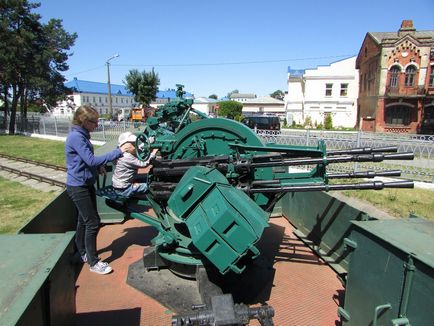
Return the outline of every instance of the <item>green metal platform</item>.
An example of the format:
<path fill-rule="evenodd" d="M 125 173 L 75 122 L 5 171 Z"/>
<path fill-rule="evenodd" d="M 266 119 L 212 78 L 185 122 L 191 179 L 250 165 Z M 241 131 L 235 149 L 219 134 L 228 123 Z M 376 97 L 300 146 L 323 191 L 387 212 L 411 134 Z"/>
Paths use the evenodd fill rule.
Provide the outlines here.
<path fill-rule="evenodd" d="M 343 319 L 343 325 L 432 325 L 434 320 L 434 223 L 420 218 L 409 219 L 366 221 L 353 221 L 354 228 L 349 237 L 344 241 L 351 252 L 347 281 L 344 307 L 338 310 Z"/>
<path fill-rule="evenodd" d="M 71 263 L 73 252 L 73 240 L 75 232 L 69 232 L 62 234 L 34 234 L 0 235 L 0 278 L 1 282 L 0 303 L 0 325 L 75 325 L 75 270 Z"/>

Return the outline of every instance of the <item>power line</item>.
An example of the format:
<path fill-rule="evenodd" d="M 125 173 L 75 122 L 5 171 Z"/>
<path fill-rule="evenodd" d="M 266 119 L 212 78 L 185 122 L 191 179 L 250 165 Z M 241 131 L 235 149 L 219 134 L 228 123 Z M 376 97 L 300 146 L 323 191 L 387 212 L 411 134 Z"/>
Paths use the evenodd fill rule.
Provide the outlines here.
<path fill-rule="evenodd" d="M 113 64 L 113 66 L 136 67 L 149 67 L 147 66 L 156 67 L 174 67 L 197 66 L 212 66 L 235 65 L 242 65 L 255 64 L 272 63 L 283 62 L 298 61 L 313 60 L 328 59 L 346 57 L 351 57 L 355 54 L 343 54 L 345 55 L 340 55 L 320 57 L 300 58 L 282 59 L 268 60 L 246 61 L 227 62 L 213 63 L 189 63 L 183 64 L 179 63 L 175 64 Z"/>
<path fill-rule="evenodd" d="M 102 65 L 92 68 L 82 71 L 79 72 L 66 74 L 65 76 L 74 76 L 82 74 L 88 72 L 95 70 L 100 69 L 105 66 L 103 65 Z"/>
<path fill-rule="evenodd" d="M 112 64 L 112 66 L 123 67 L 183 67 L 206 66 L 243 65 L 256 64 L 275 63 L 282 62 L 301 61 L 314 60 L 333 59 L 345 57 L 349 57 L 356 56 L 353 54 L 343 54 L 341 55 L 328 56 L 320 57 L 296 58 L 283 59 L 267 60 L 245 61 L 226 62 L 208 63 L 188 63 L 184 64 L 180 63 L 172 64 Z M 105 66 L 102 65 L 82 71 L 74 73 L 70 73 L 65 76 L 75 76 L 95 70 L 100 69 Z"/>

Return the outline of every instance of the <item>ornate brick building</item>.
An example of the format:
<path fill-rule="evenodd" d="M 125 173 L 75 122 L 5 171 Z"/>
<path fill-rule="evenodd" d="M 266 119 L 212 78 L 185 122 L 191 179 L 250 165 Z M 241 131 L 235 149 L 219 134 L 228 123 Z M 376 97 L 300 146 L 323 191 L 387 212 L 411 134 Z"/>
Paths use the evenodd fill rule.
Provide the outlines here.
<path fill-rule="evenodd" d="M 369 131 L 415 133 L 420 130 L 423 121 L 429 121 L 434 118 L 434 31 L 416 31 L 411 20 L 404 20 L 398 32 L 367 32 L 356 61 L 356 67 L 359 71 L 360 84 L 358 102 L 358 123 L 362 123 L 362 130 Z"/>

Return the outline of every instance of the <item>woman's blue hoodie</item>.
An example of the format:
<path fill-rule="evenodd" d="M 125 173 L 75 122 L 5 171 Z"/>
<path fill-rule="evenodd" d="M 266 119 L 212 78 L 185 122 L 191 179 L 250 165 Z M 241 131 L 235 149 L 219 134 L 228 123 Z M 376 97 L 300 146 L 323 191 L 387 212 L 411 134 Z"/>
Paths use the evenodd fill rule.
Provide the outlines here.
<path fill-rule="evenodd" d="M 95 156 L 94 153 L 93 146 L 90 141 L 90 134 L 87 130 L 80 126 L 74 125 L 66 140 L 65 147 L 67 174 L 67 180 L 66 182 L 68 186 L 80 186 L 93 185 L 96 180 L 98 172 L 98 167 L 122 156 L 122 152 L 119 148 L 100 156 Z"/>

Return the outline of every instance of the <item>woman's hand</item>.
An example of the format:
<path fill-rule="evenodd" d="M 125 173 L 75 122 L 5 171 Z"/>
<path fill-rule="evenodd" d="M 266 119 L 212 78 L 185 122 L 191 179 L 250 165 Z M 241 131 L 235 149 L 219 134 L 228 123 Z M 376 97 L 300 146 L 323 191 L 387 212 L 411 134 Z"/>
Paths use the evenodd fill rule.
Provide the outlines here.
<path fill-rule="evenodd" d="M 104 177 L 107 173 L 105 167 L 106 166 L 100 166 L 99 169 L 99 173 L 100 175 L 104 175 Z"/>
<path fill-rule="evenodd" d="M 126 144 L 123 144 L 120 148 L 122 152 L 123 153 L 127 152 L 131 154 L 133 154 L 135 151 L 135 146 L 133 144 L 129 143 L 124 143 Z"/>

